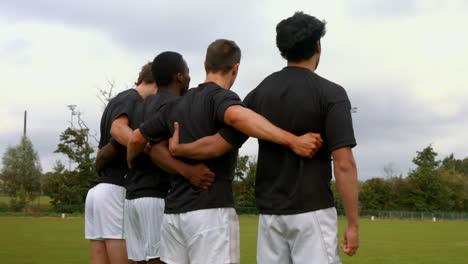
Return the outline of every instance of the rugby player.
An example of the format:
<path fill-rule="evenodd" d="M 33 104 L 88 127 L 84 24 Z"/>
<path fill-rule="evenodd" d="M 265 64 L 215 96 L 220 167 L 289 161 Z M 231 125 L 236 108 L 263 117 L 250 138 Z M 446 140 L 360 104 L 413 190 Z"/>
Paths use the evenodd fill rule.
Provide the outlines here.
<path fill-rule="evenodd" d="M 287 146 L 300 156 L 311 157 L 320 145 L 320 136 L 312 133 L 297 136 L 276 127 L 263 117 L 244 107 L 238 96 L 230 90 L 238 74 L 241 52 L 234 41 L 219 39 L 210 44 L 207 50 L 205 62 L 206 80 L 196 88 L 191 89 L 179 100 L 168 104 L 152 118 L 135 130 L 129 142 L 127 156 L 129 164 L 133 163 L 136 156 L 143 151 L 147 140 L 155 143 L 172 135 L 174 120 L 184 128 L 179 136 L 182 143 L 187 143 L 215 133 L 223 127 L 231 126 L 249 135 Z M 171 177 L 171 189 L 166 199 L 164 219 L 162 230 L 161 260 L 169 264 L 194 263 L 239 263 L 239 230 L 238 219 L 235 211 L 231 185 L 233 179 L 237 156 L 237 145 L 233 144 L 233 150 L 215 159 L 204 162 L 216 175 L 213 185 L 206 190 L 194 187 L 183 177 Z M 187 159 L 189 163 L 198 164 L 199 160 Z M 227 136 L 226 141 L 232 142 Z M 160 155 L 155 155 L 156 161 Z"/>

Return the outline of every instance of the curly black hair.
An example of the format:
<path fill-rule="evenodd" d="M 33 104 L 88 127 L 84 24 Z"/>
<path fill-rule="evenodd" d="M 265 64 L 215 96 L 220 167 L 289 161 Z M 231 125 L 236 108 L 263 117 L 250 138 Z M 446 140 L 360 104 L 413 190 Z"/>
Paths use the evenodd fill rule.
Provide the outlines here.
<path fill-rule="evenodd" d="M 155 81 L 158 86 L 166 86 L 170 84 L 174 80 L 174 76 L 178 73 L 184 73 L 184 69 L 185 63 L 181 54 L 174 52 L 170 51 L 166 51 L 161 53 L 155 57 L 152 63 L 152 73 Z"/>
<path fill-rule="evenodd" d="M 314 17 L 303 13 L 304 12 L 297 12 L 292 16 L 283 20 L 277 25 L 276 30 L 277 34 L 276 41 L 277 46 L 281 53 L 281 56 L 287 60 L 297 62 L 309 59 L 311 57 L 317 52 L 317 47 L 316 43 L 325 35 L 326 31 L 325 27 L 326 21 L 321 21 Z"/>

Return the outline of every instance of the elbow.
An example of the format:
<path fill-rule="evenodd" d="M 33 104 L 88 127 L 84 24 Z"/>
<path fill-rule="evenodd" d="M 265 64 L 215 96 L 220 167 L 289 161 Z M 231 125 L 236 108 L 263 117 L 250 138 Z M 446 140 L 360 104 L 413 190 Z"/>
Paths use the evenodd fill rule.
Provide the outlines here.
<path fill-rule="evenodd" d="M 120 133 L 119 133 L 121 129 L 122 126 L 118 123 L 119 122 L 114 121 L 111 126 L 110 133 L 111 137 L 115 138 L 119 138 L 118 137 Z"/>
<path fill-rule="evenodd" d="M 129 141 L 129 145 L 143 145 L 147 143 L 147 141 L 143 136 L 139 130 L 140 129 L 138 129 L 134 131 Z"/>
<path fill-rule="evenodd" d="M 224 153 L 220 150 L 215 148 L 211 148 L 207 151 L 205 159 L 212 159 L 222 156 Z"/>
<path fill-rule="evenodd" d="M 233 106 L 232 106 L 227 109 L 225 115 L 225 123 L 230 126 L 235 127 L 236 127 L 241 123 L 243 122 L 243 115 L 242 111 L 244 107 L 237 105 Z"/>
<path fill-rule="evenodd" d="M 234 128 L 239 126 L 240 123 L 242 123 L 242 118 L 238 115 L 233 115 L 235 116 L 230 116 L 227 121 L 228 121 L 227 125 L 234 127 Z"/>
<path fill-rule="evenodd" d="M 355 161 L 352 159 L 348 159 L 350 160 L 345 160 L 335 161 L 334 168 L 335 170 L 343 173 L 347 173 L 352 172 L 357 170 L 357 167 Z"/>
<path fill-rule="evenodd" d="M 117 131 L 116 133 L 116 131 L 117 129 L 115 125 L 112 125 L 110 131 L 110 133 L 111 137 L 116 138 Z"/>

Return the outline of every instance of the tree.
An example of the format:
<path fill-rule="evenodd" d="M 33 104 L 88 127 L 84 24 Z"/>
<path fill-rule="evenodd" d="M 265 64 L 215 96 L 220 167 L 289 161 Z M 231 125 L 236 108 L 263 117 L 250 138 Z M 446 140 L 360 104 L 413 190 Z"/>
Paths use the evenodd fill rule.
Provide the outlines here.
<path fill-rule="evenodd" d="M 368 180 L 361 185 L 359 196 L 360 205 L 363 210 L 386 210 L 390 209 L 391 185 L 385 180 L 381 178 L 373 178 Z"/>
<path fill-rule="evenodd" d="M 51 203 L 58 209 L 65 211 L 63 206 L 72 206 L 70 210 L 74 211 L 78 205 L 83 205 L 87 191 L 89 187 L 89 183 L 95 175 L 95 158 L 91 156 L 94 151 L 88 142 L 88 130 L 84 129 L 75 129 L 67 128 L 60 136 L 60 141 L 55 152 L 65 154 L 76 166 L 73 171 L 66 170 L 64 165 L 60 162 L 57 162 L 53 173 L 44 178 L 44 190 L 51 198 Z"/>
<path fill-rule="evenodd" d="M 237 158 L 238 160 L 235 174 L 236 180 L 233 181 L 233 189 L 236 206 L 241 207 L 255 207 L 255 181 L 257 162 L 250 160 L 248 156 L 242 156 Z"/>
<path fill-rule="evenodd" d="M 465 211 L 466 195 L 466 191 L 465 186 L 466 182 L 464 182 L 466 176 L 452 169 L 450 170 L 441 170 L 440 173 L 441 175 L 442 185 L 446 192 L 448 192 L 448 198 L 446 206 L 447 206 L 445 210 L 456 211 Z"/>
<path fill-rule="evenodd" d="M 388 206 L 389 210 L 412 210 L 413 203 L 410 199 L 411 186 L 406 178 L 403 178 L 401 174 L 400 176 L 396 176 L 386 179 L 390 187 L 390 196 Z"/>
<path fill-rule="evenodd" d="M 34 150 L 32 142 L 25 136 L 23 136 L 19 145 L 8 148 L 3 157 L 3 167 L 1 173 L 1 179 L 4 183 L 3 186 L 3 190 L 7 195 L 11 197 L 10 204 L 14 209 L 19 210 L 23 208 L 40 194 L 40 184 L 41 168 L 39 158 L 37 152 Z"/>
<path fill-rule="evenodd" d="M 449 196 L 450 196 L 448 188 L 444 184 L 438 170 L 441 162 L 436 160 L 437 153 L 433 149 L 431 145 L 430 145 L 421 151 L 417 151 L 417 156 L 413 159 L 413 163 L 417 165 L 418 167 L 410 172 L 408 176 L 408 180 L 411 187 L 409 194 L 409 199 L 412 203 L 411 210 L 424 211 L 429 211 L 446 210 L 450 207 Z"/>

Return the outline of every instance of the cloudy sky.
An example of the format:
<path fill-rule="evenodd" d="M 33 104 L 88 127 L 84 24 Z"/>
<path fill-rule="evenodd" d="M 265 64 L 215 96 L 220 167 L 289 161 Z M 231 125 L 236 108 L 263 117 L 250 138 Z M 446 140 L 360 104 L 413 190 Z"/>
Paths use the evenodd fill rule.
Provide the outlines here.
<path fill-rule="evenodd" d="M 162 51 L 173 50 L 182 53 L 190 66 L 193 87 L 204 81 L 203 58 L 207 45 L 217 38 L 234 39 L 242 49 L 243 54 L 239 76 L 233 88 L 242 98 L 269 74 L 285 66 L 275 46 L 275 26 L 281 20 L 300 10 L 327 21 L 327 33 L 322 42 L 322 59 L 317 73 L 345 87 L 354 107 L 358 107 L 358 112 L 353 115 L 358 146 L 354 150 L 361 180 L 383 175 L 382 168 L 391 163 L 396 171 L 405 174 L 412 168 L 411 160 L 417 151 L 431 144 L 442 157 L 452 153 L 458 158 L 468 157 L 468 86 L 468 35 L 466 31 L 468 24 L 468 1 L 408 0 L 395 1 L 373 0 L 313 1 L 183 1 L 165 1 L 147 0 L 125 1 L 2 0 L 0 4 L 0 117 L 0 156 L 4 153 L 7 147 L 18 143 L 23 130 L 23 111 L 28 110 L 28 134 L 40 156 L 44 171 L 50 171 L 55 161 L 64 157 L 53 153 L 61 132 L 69 125 L 70 115 L 67 105 L 77 104 L 84 120 L 92 130 L 97 131 L 103 107 L 97 96 L 99 88 L 107 88 L 107 80 L 114 80 L 118 91 L 131 87 L 142 65 Z M 242 154 L 256 155 L 257 141 L 249 140 L 241 149 Z"/>

